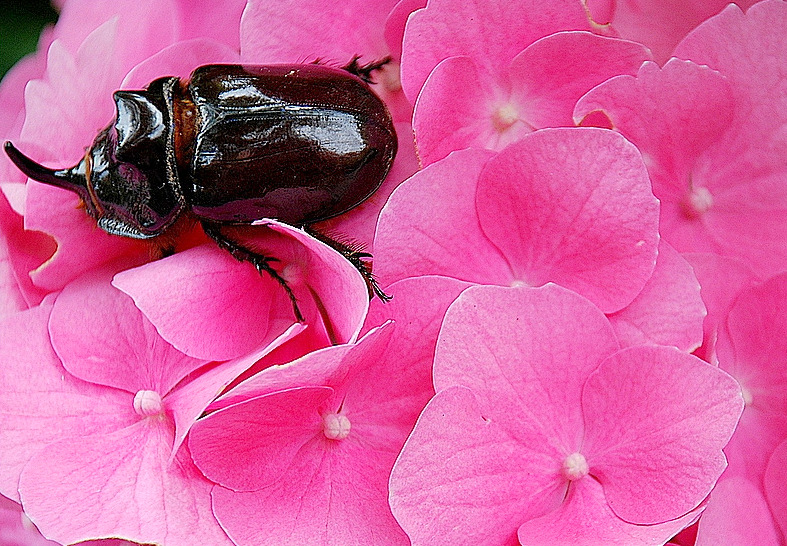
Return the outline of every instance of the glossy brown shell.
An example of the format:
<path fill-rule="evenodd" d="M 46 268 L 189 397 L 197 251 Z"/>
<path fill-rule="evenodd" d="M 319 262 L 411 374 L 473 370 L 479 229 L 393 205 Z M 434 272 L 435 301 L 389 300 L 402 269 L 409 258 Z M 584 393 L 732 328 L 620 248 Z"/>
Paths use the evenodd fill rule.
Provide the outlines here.
<path fill-rule="evenodd" d="M 245 223 L 264 218 L 273 218 L 297 226 L 313 223 L 345 212 L 362 202 L 378 188 L 387 174 L 396 152 L 397 140 L 390 116 L 384 104 L 362 80 L 340 69 L 317 65 L 277 65 L 265 66 L 209 65 L 195 69 L 187 86 L 182 86 L 180 111 L 181 135 L 188 149 L 180 152 L 185 159 L 179 162 L 179 180 L 187 202 L 198 218 L 223 223 Z"/>

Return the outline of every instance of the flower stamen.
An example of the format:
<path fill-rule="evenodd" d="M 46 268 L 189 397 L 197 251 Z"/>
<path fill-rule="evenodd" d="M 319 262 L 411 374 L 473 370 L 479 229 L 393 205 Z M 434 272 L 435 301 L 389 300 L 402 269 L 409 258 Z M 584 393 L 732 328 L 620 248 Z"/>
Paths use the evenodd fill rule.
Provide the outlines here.
<path fill-rule="evenodd" d="M 323 433 L 328 439 L 335 440 L 343 440 L 349 435 L 351 427 L 350 421 L 347 416 L 340 413 L 328 413 L 323 416 Z"/>
<path fill-rule="evenodd" d="M 563 474 L 568 480 L 575 481 L 587 475 L 589 471 L 588 463 L 585 458 L 581 453 L 576 452 L 567 456 L 563 463 L 563 469 L 562 467 Z"/>
<path fill-rule="evenodd" d="M 163 413 L 163 402 L 161 396 L 156 391 L 148 390 L 140 390 L 134 395 L 133 405 L 134 409 L 137 414 L 145 417 L 159 415 Z"/>

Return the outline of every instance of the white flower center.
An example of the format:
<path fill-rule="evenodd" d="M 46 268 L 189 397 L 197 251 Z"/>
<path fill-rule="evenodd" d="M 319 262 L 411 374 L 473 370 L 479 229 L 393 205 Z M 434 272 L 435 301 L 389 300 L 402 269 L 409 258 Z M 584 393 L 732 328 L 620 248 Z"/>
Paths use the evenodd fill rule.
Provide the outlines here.
<path fill-rule="evenodd" d="M 142 416 L 153 416 L 163 413 L 163 404 L 161 396 L 156 391 L 148 390 L 140 390 L 134 395 L 133 406 L 136 413 Z"/>
<path fill-rule="evenodd" d="M 567 456 L 563 463 L 563 473 L 566 478 L 571 481 L 577 480 L 587 475 L 589 471 L 589 467 L 585 458 L 581 453 L 576 452 Z"/>
<path fill-rule="evenodd" d="M 519 120 L 519 110 L 512 104 L 509 103 L 497 108 L 492 115 L 492 121 L 495 128 L 498 132 L 503 132 L 510 128 L 515 123 Z"/>
<path fill-rule="evenodd" d="M 335 440 L 340 440 L 344 439 L 349 435 L 351 427 L 350 421 L 347 416 L 339 413 L 328 413 L 323 416 L 323 432 L 328 439 Z"/>
<path fill-rule="evenodd" d="M 713 206 L 713 197 L 707 188 L 696 186 L 695 185 L 685 197 L 683 205 L 685 213 L 692 218 L 698 218 L 708 211 Z"/>

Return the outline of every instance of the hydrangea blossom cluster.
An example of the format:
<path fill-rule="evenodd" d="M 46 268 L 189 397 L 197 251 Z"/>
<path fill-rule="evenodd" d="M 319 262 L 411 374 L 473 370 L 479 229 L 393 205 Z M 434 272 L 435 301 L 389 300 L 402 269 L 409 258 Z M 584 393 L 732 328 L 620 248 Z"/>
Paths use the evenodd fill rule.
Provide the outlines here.
<path fill-rule="evenodd" d="M 43 32 L 38 51 L 15 66 L 0 83 L 0 136 L 43 165 L 72 166 L 113 115 L 112 93 L 212 63 L 324 63 L 341 66 L 358 54 L 366 61 L 390 58 L 372 77 L 396 124 L 400 152 L 380 189 L 359 207 L 313 227 L 359 245 L 373 256 L 373 273 L 392 301 L 372 300 L 361 274 L 333 248 L 274 217 L 235 230 L 272 262 L 297 299 L 305 320 L 296 321 L 288 295 L 275 280 L 219 248 L 197 226 L 178 235 L 174 254 L 155 260 L 146 242 L 103 233 L 70 192 L 26 179 L 4 155 L 0 162 L 0 544 L 321 545 L 743 545 L 787 546 L 787 64 L 787 2 L 620 0 L 350 0 L 333 4 L 311 0 L 61 0 L 59 23 Z"/>

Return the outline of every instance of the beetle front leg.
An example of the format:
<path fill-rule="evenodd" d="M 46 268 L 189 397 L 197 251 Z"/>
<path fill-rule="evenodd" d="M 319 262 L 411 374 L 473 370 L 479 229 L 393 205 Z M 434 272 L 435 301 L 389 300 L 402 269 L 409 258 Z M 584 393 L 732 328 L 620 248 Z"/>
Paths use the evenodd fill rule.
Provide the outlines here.
<path fill-rule="evenodd" d="M 360 272 L 372 294 L 377 295 L 378 298 L 385 303 L 391 300 L 393 297 L 387 294 L 381 289 L 369 267 L 363 260 L 368 258 L 372 258 L 372 255 L 352 245 L 334 239 L 322 233 L 307 225 L 303 228 L 309 235 L 329 246 L 341 254 Z"/>
<path fill-rule="evenodd" d="M 221 229 L 221 224 L 217 224 L 202 220 L 201 222 L 204 232 L 217 243 L 219 247 L 227 251 L 235 258 L 239 261 L 246 261 L 254 265 L 260 274 L 264 272 L 268 274 L 282 286 L 287 293 L 291 301 L 296 319 L 300 322 L 304 322 L 304 318 L 298 306 L 297 299 L 285 279 L 281 277 L 277 271 L 271 267 L 270 263 L 280 261 L 276 258 L 262 255 L 246 247 L 240 243 L 226 236 Z"/>

